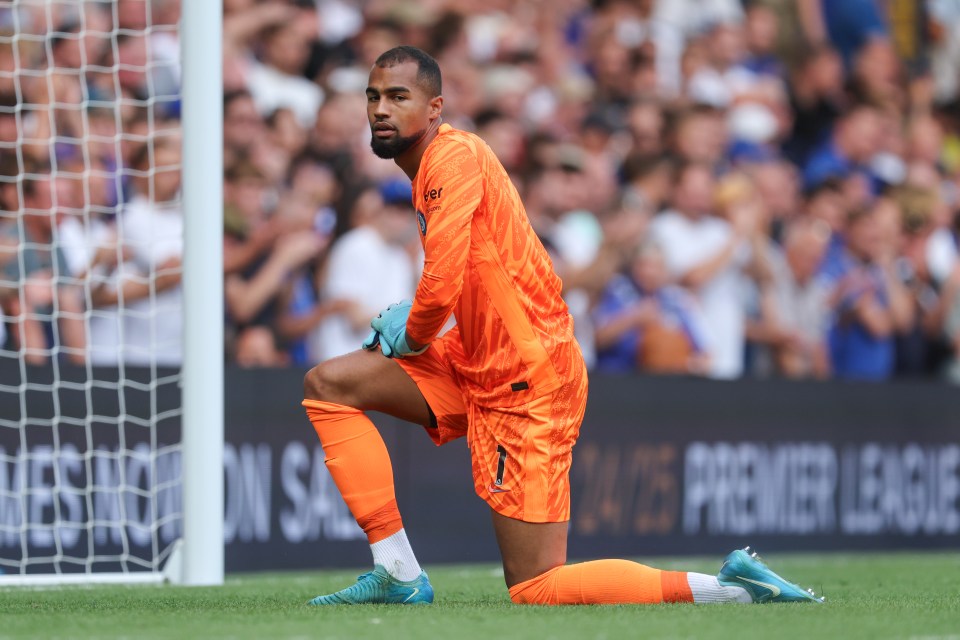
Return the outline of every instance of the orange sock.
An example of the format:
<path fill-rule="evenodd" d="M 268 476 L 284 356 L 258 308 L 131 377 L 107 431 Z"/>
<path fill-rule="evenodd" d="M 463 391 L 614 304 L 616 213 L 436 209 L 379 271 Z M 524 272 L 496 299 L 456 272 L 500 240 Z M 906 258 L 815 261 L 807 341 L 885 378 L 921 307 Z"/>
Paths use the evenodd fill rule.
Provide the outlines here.
<path fill-rule="evenodd" d="M 326 465 L 346 504 L 372 544 L 400 531 L 403 525 L 396 501 L 391 461 L 383 440 L 373 423 L 359 410 L 342 405 L 315 400 L 304 400 L 302 404 L 321 441 L 326 457 Z"/>
<path fill-rule="evenodd" d="M 663 602 L 694 602 L 684 572 L 663 571 L 627 560 L 607 559 L 557 567 L 527 581 L 518 584 L 509 589 L 511 601 L 520 604 L 561 605 L 566 604 L 657 604 Z"/>

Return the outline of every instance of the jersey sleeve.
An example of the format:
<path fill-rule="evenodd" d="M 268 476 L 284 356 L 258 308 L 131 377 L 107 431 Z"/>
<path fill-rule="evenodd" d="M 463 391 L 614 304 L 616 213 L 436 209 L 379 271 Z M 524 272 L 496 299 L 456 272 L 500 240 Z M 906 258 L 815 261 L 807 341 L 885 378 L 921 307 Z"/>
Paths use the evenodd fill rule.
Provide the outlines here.
<path fill-rule="evenodd" d="M 415 194 L 419 199 L 417 208 L 424 248 L 424 266 L 407 323 L 407 331 L 413 340 L 421 344 L 427 344 L 435 338 L 452 312 L 461 294 L 470 243 L 471 223 L 483 197 L 483 180 L 480 166 L 475 156 L 465 144 L 453 143 L 440 149 L 430 158 L 422 185 L 422 193 Z"/>

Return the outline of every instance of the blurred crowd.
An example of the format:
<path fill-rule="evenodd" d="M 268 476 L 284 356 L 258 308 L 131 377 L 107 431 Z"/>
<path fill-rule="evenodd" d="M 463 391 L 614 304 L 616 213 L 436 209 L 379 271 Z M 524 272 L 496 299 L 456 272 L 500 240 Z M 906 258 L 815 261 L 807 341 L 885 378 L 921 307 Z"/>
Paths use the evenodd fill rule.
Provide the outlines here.
<path fill-rule="evenodd" d="M 960 206 L 960 3 L 949 0 L 468 0 L 224 0 L 223 39 L 225 349 L 227 360 L 243 366 L 305 366 L 358 348 L 378 310 L 414 293 L 421 261 L 409 182 L 394 164 L 372 155 L 363 92 L 370 67 L 380 53 L 397 44 L 417 45 L 436 57 L 443 71 L 444 121 L 478 134 L 495 150 L 523 198 L 531 222 L 553 258 L 588 363 L 594 371 L 883 380 L 902 376 L 960 380 L 960 272 L 957 241 Z M 54 358 L 96 365 L 178 365 L 182 358 L 181 277 L 183 214 L 180 199 L 179 0 L 55 2 L 0 2 L 0 285 L 2 355 L 39 363 Z"/>

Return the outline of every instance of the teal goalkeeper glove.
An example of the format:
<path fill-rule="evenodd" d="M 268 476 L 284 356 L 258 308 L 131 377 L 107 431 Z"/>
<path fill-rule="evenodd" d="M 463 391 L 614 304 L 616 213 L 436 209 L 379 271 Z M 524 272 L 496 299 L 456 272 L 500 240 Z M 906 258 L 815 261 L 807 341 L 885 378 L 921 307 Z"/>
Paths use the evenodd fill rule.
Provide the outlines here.
<path fill-rule="evenodd" d="M 367 337 L 361 345 L 362 350 L 374 350 L 379 343 L 380 339 L 380 334 L 375 330 L 371 330 Z"/>
<path fill-rule="evenodd" d="M 404 300 L 399 303 L 392 304 L 371 321 L 373 332 L 364 343 L 364 348 L 371 343 L 370 350 L 378 341 L 383 355 L 393 358 L 401 358 L 411 355 L 418 355 L 424 352 L 426 347 L 415 351 L 410 348 L 406 341 L 406 322 L 413 303 L 409 300 Z"/>

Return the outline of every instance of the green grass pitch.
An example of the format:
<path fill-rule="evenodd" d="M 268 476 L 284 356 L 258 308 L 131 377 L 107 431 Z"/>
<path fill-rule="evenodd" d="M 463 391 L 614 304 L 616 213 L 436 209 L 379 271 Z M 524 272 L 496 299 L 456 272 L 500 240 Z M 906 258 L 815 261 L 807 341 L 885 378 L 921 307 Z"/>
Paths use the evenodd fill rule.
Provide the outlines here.
<path fill-rule="evenodd" d="M 510 604 L 499 572 L 494 566 L 443 566 L 427 567 L 438 595 L 433 607 L 371 606 L 315 608 L 303 605 L 311 597 L 352 583 L 358 572 L 331 571 L 229 576 L 223 588 L 184 588 L 167 586 L 109 587 L 79 587 L 44 589 L 10 588 L 0 591 L 0 638 L 195 638 L 436 639 L 623 639 L 634 638 L 749 639 L 780 640 L 786 638 L 960 640 L 960 553 L 900 553 L 896 554 L 765 554 L 772 569 L 827 596 L 826 605 L 743 605 L 709 606 L 681 605 L 577 607 L 522 607 Z M 716 573 L 721 558 L 690 557 L 646 560 L 653 566 Z"/>

